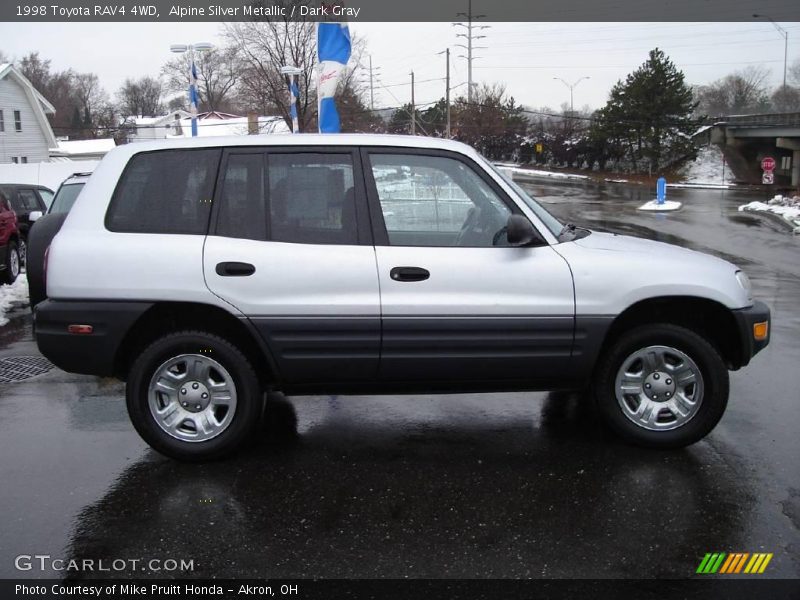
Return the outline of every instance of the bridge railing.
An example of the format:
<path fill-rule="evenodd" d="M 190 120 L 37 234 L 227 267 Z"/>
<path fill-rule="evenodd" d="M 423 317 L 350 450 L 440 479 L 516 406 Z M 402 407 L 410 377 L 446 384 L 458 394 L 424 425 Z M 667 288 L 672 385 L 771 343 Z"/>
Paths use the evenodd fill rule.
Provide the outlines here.
<path fill-rule="evenodd" d="M 762 127 L 766 126 L 777 127 L 800 127 L 800 112 L 795 112 L 791 113 L 782 113 L 743 115 L 721 116 L 713 118 L 714 125 L 724 125 L 742 127 Z"/>

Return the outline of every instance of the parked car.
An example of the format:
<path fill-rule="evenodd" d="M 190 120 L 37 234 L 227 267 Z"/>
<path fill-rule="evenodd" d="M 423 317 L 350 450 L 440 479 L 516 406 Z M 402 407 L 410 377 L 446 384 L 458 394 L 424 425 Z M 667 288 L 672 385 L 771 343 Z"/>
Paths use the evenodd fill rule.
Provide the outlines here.
<path fill-rule="evenodd" d="M 53 192 L 49 188 L 37 185 L 21 184 L 0 184 L 0 189 L 6 197 L 17 216 L 19 235 L 19 241 L 18 248 L 21 264 L 26 264 L 28 234 L 33 223 L 48 210 L 48 206 L 53 197 Z"/>
<path fill-rule="evenodd" d="M 45 254 L 52 240 L 60 229 L 66 217 L 91 173 L 75 173 L 66 179 L 58 189 L 44 216 L 38 217 L 28 234 L 26 265 L 26 275 L 28 282 L 31 311 L 40 302 L 46 298 L 44 271 Z"/>
<path fill-rule="evenodd" d="M 20 234 L 19 233 L 17 217 L 4 191 L 0 188 L 0 284 L 10 284 L 14 283 L 19 274 L 21 266 L 19 251 Z"/>
<path fill-rule="evenodd" d="M 43 354 L 65 371 L 126 379 L 126 405 L 134 427 L 153 448 L 176 459 L 203 460 L 229 455 L 249 439 L 262 413 L 266 389 L 292 393 L 372 393 L 537 390 L 590 386 L 604 421 L 628 441 L 668 449 L 694 443 L 710 432 L 723 415 L 728 397 L 728 370 L 742 368 L 768 343 L 770 312 L 765 304 L 753 300 L 747 275 L 730 262 L 680 247 L 562 224 L 472 148 L 453 141 L 420 137 L 361 135 L 302 135 L 157 141 L 117 147 L 104 158 L 50 246 L 47 268 L 48 297 L 35 311 L 36 340 Z"/>

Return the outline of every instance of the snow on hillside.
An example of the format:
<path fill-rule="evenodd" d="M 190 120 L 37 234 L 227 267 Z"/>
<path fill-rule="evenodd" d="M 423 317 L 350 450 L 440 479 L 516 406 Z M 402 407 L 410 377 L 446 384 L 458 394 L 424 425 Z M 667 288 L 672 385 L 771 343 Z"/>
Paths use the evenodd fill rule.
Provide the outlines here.
<path fill-rule="evenodd" d="M 732 171 L 727 166 L 723 167 L 723 156 L 721 150 L 715 145 L 709 145 L 699 150 L 697 159 L 683 167 L 681 174 L 684 183 L 701 184 L 713 184 L 720 185 L 734 183 Z M 723 178 L 723 169 L 724 171 L 724 181 Z"/>

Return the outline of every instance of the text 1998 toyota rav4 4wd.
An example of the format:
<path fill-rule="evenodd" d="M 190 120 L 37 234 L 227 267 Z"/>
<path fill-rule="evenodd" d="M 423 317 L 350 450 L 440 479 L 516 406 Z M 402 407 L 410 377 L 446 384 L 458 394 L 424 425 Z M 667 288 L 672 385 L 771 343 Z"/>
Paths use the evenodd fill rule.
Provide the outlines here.
<path fill-rule="evenodd" d="M 691 444 L 706 435 L 721 418 L 728 399 L 728 370 L 742 367 L 769 342 L 769 309 L 751 298 L 749 279 L 737 267 L 720 259 L 678 247 L 561 224 L 471 148 L 455 142 L 416 137 L 298 135 L 154 142 L 121 146 L 107 155 L 93 174 L 49 250 L 46 300 L 35 311 L 36 339 L 43 354 L 65 371 L 120 377 L 127 381 L 127 407 L 134 426 L 146 441 L 164 454 L 188 460 L 221 457 L 242 445 L 260 419 L 265 389 L 299 393 L 527 390 L 591 386 L 601 414 L 612 428 L 631 441 L 662 448 Z"/>

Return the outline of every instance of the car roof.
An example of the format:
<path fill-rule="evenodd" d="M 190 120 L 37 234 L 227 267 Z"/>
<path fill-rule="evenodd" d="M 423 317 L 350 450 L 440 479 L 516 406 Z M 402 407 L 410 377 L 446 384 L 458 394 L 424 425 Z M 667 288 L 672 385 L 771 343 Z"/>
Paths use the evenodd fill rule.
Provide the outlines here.
<path fill-rule="evenodd" d="M 118 154 L 132 154 L 156 150 L 182 148 L 186 149 L 197 148 L 264 146 L 318 146 L 322 147 L 343 146 L 381 146 L 449 150 L 472 154 L 475 150 L 461 142 L 440 138 L 403 135 L 368 134 L 263 134 L 255 135 L 183 138 L 169 138 L 161 140 L 123 144 L 109 152 L 109 155 Z"/>

